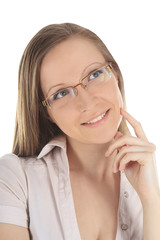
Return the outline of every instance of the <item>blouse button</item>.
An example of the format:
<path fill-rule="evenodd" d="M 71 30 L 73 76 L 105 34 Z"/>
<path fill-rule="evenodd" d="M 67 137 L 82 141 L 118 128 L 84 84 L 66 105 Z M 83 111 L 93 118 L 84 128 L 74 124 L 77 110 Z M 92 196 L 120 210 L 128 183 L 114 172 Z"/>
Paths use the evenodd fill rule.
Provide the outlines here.
<path fill-rule="evenodd" d="M 125 190 L 124 195 L 127 199 L 129 197 L 129 193 L 126 191 Z"/>
<path fill-rule="evenodd" d="M 122 224 L 121 227 L 122 230 L 125 231 L 128 229 L 128 225 L 126 224 Z"/>

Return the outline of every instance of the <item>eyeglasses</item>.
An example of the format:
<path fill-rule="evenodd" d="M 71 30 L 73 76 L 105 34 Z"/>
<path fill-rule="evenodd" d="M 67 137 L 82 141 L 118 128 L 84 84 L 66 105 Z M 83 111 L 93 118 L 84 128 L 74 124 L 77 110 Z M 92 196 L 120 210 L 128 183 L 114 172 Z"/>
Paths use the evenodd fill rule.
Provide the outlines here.
<path fill-rule="evenodd" d="M 61 89 L 56 92 L 44 100 L 43 99 L 42 103 L 44 107 L 48 106 L 54 109 L 58 109 L 59 108 L 64 107 L 70 104 L 78 94 L 77 86 L 81 85 L 82 88 L 86 90 L 90 93 L 94 93 L 94 91 L 103 89 L 103 86 L 104 88 L 106 83 L 111 77 L 111 71 L 112 67 L 109 63 L 109 65 L 104 66 L 88 74 L 87 76 L 80 80 L 80 83 L 74 86 L 70 86 L 66 88 Z"/>

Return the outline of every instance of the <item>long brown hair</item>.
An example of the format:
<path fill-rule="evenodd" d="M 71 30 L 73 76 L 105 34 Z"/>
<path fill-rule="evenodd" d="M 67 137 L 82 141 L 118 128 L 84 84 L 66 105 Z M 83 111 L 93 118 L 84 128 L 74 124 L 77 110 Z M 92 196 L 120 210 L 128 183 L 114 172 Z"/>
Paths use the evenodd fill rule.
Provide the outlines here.
<path fill-rule="evenodd" d="M 118 76 L 119 88 L 121 92 L 125 110 L 126 106 L 124 88 L 123 78 L 119 68 L 116 62 L 100 38 L 94 33 L 88 29 L 75 24 L 69 23 L 63 23 L 61 24 L 55 24 L 49 25 L 40 30 L 32 39 L 29 43 L 24 52 L 20 64 L 19 71 L 18 94 L 17 110 L 16 115 L 15 132 L 13 146 L 13 151 L 16 155 L 25 157 L 30 156 L 37 155 L 41 150 L 46 143 L 56 136 L 62 133 L 58 126 L 49 120 L 46 109 L 42 105 L 43 95 L 40 86 L 40 70 L 42 61 L 47 52 L 52 48 L 61 42 L 73 36 L 80 36 L 86 38 L 94 43 L 98 48 L 103 55 L 106 61 L 111 63 L 114 70 Z M 125 134 L 129 132 L 127 125 L 124 119 L 123 119 L 118 130 Z"/>

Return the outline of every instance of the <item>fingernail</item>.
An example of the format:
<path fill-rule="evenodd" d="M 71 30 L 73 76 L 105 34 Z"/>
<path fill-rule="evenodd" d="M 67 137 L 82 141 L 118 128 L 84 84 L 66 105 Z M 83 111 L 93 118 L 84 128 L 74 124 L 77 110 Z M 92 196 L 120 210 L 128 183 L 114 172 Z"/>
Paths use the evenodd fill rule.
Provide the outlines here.
<path fill-rule="evenodd" d="M 114 167 L 112 170 L 113 173 L 116 173 L 117 171 Z"/>
<path fill-rule="evenodd" d="M 108 151 L 106 151 L 105 155 L 106 157 L 110 155 L 110 152 Z"/>
<path fill-rule="evenodd" d="M 119 169 L 119 171 L 123 171 L 125 169 L 124 166 L 120 166 Z"/>

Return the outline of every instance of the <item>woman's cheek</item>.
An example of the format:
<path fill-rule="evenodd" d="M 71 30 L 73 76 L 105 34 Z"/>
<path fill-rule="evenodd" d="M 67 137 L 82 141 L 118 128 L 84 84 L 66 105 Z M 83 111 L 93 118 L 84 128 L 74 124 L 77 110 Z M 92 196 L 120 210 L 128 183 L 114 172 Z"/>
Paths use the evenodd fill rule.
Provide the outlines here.
<path fill-rule="evenodd" d="M 118 85 L 117 81 L 115 81 L 112 87 L 113 87 L 112 90 L 112 98 L 114 103 L 115 115 L 113 121 L 115 121 L 116 127 L 118 129 L 120 124 L 122 120 L 122 115 L 120 113 L 120 108 L 123 108 L 124 102 L 123 104 L 123 99 L 120 91 Z"/>
<path fill-rule="evenodd" d="M 116 77 L 110 84 L 110 92 L 109 90 L 110 94 L 110 97 L 111 101 L 115 106 L 117 108 L 123 108 L 123 101 L 121 93 L 119 88 L 118 83 L 116 79 Z"/>

